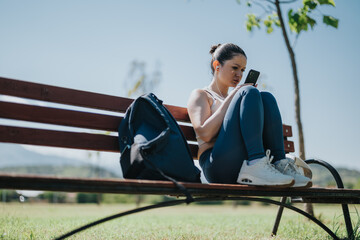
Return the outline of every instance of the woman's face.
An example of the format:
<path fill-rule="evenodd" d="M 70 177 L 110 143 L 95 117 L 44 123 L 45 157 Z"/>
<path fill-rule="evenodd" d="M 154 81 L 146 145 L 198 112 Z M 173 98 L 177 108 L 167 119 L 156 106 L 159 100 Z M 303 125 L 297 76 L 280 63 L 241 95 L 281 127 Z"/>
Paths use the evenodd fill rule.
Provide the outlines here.
<path fill-rule="evenodd" d="M 246 57 L 245 56 L 241 54 L 236 54 L 232 59 L 225 61 L 223 65 L 219 68 L 218 76 L 221 82 L 222 83 L 229 87 L 236 87 L 239 83 L 242 78 L 244 72 L 246 67 L 247 61 Z"/>

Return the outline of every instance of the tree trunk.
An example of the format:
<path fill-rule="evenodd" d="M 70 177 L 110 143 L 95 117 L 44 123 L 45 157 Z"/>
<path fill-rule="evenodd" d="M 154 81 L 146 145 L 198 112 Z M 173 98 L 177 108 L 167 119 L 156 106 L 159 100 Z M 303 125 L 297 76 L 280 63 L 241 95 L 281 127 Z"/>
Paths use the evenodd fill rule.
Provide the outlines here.
<path fill-rule="evenodd" d="M 282 13 L 279 0 L 275 0 L 275 4 L 280 23 L 283 36 L 288 51 L 290 56 L 291 64 L 293 72 L 294 85 L 295 95 L 295 116 L 298 129 L 299 145 L 299 156 L 300 158 L 305 160 L 306 159 L 305 155 L 304 138 L 302 124 L 301 120 L 300 101 L 299 80 L 298 81 L 297 67 L 295 58 L 295 54 L 290 44 L 288 36 L 286 31 L 285 24 L 283 20 Z M 313 216 L 314 215 L 313 208 L 312 204 L 305 204 L 305 211 Z"/>

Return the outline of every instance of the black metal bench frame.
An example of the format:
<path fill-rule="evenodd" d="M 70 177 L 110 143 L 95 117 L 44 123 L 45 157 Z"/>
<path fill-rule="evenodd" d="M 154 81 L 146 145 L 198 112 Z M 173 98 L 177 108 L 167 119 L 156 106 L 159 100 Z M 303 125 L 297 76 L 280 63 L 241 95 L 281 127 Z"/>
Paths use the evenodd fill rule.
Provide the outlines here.
<path fill-rule="evenodd" d="M 280 206 L 278 212 L 273 229 L 272 235 L 276 235 L 284 207 L 290 209 L 308 218 L 322 228 L 334 239 L 339 239 L 332 231 L 317 219 L 298 208 L 286 203 L 289 198 L 302 202 L 319 203 L 330 203 L 341 204 L 349 240 L 355 237 L 347 204 L 360 204 L 360 190 L 345 189 L 337 170 L 324 161 L 312 159 L 305 161 L 309 164 L 319 164 L 328 169 L 333 176 L 337 184 L 338 189 L 322 188 L 296 189 L 292 188 L 271 188 L 226 184 L 212 184 L 182 183 L 194 197 L 194 202 L 229 200 L 246 200 L 264 202 Z M 183 197 L 183 193 L 170 182 L 159 181 L 117 179 L 92 179 L 10 174 L 0 174 L 0 189 L 42 190 L 47 191 L 142 194 L 170 195 Z M 22 81 L 0 77 L 0 94 L 42 101 L 124 113 L 133 100 L 131 99 L 112 96 Z M 84 128 L 115 132 L 122 118 L 117 116 L 51 107 L 43 107 L 33 104 L 29 105 L 0 101 L 0 118 Z M 55 131 L 50 128 L 46 129 L 26 128 L 19 126 L 10 126 L 0 125 L 0 142 L 49 146 L 102 151 L 119 152 L 117 137 L 108 135 L 65 131 Z M 62 239 L 88 228 L 112 219 L 147 210 L 187 203 L 186 199 L 168 201 L 136 209 L 113 215 L 74 230 L 57 238 Z M 180 125 L 189 143 L 190 148 L 195 160 L 197 151 L 194 132 L 191 126 L 180 124 L 189 121 L 186 108 L 166 105 Z M 291 127 L 284 125 L 285 152 L 294 152 L 294 144 L 286 138 L 292 136 Z M 262 197 L 281 197 L 281 201 L 276 201 Z"/>

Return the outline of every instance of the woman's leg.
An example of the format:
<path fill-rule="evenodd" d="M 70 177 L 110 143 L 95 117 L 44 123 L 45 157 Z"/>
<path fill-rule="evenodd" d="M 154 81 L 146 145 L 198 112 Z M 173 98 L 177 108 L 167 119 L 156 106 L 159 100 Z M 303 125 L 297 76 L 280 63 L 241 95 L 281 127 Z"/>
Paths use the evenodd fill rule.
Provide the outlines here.
<path fill-rule="evenodd" d="M 260 158 L 265 156 L 262 137 L 264 121 L 263 102 L 259 91 L 255 88 L 251 86 L 245 86 L 238 91 L 231 102 L 226 114 L 221 128 L 212 152 L 206 160 L 199 161 L 206 177 L 209 182 L 228 183 L 236 183 L 239 172 L 244 160 L 250 160 Z"/>
<path fill-rule="evenodd" d="M 264 111 L 264 126 L 263 137 L 264 145 L 265 149 L 270 149 L 272 154 L 274 157 L 273 161 L 276 169 L 282 173 L 293 177 L 295 181 L 294 187 L 308 187 L 312 186 L 311 179 L 304 176 L 299 172 L 297 167 L 294 165 L 294 161 L 285 157 L 284 144 L 283 138 L 282 123 L 281 116 L 275 99 L 271 93 L 267 92 L 261 92 L 261 96 L 263 101 Z"/>
<path fill-rule="evenodd" d="M 282 121 L 279 109 L 276 100 L 272 94 L 268 92 L 260 92 L 262 98 L 264 113 L 264 122 L 263 137 L 264 149 L 270 149 L 271 153 L 274 157 L 274 162 L 281 159 L 285 158 L 284 144 L 283 135 Z"/>

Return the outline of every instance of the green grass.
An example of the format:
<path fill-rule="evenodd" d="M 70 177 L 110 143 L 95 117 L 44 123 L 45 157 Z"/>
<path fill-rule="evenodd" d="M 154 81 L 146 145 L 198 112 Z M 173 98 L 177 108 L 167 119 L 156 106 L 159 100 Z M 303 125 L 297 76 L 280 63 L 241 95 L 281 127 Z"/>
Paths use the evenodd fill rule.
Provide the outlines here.
<path fill-rule="evenodd" d="M 253 204 L 249 206 L 239 206 L 235 209 L 230 205 L 215 206 L 203 205 L 183 205 L 174 207 L 152 210 L 113 220 L 84 231 L 69 239 L 195 239 L 300 239 L 330 239 L 324 230 L 301 216 L 289 210 L 285 210 L 276 238 L 271 238 L 270 235 L 278 207 Z M 50 239 L 65 233 L 75 228 L 107 216 L 123 211 L 133 209 L 135 205 L 92 205 L 48 204 L 13 203 L 9 204 L 0 204 L 0 239 Z M 321 220 L 341 237 L 345 237 L 346 233 L 340 207 L 334 206 L 315 205 L 316 216 L 321 215 Z M 355 226 L 360 221 L 354 206 L 349 206 Z"/>

